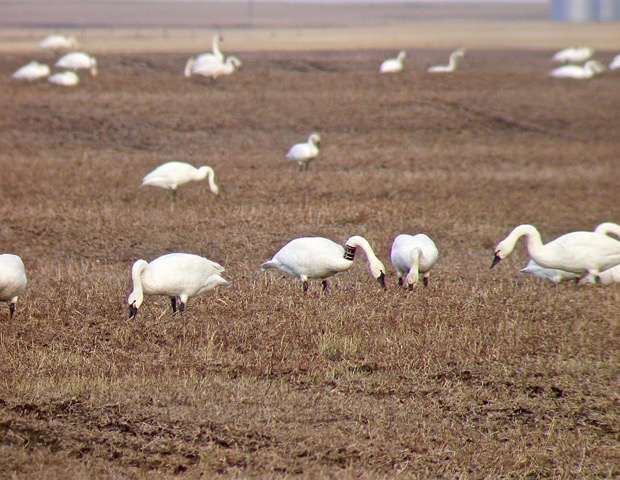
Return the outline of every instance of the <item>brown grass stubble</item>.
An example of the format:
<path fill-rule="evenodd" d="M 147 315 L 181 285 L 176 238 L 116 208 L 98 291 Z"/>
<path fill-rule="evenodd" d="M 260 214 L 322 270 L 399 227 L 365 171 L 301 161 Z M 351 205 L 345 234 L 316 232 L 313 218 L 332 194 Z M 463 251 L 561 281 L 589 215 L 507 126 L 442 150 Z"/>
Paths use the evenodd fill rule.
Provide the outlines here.
<path fill-rule="evenodd" d="M 418 51 L 401 76 L 376 76 L 377 63 L 389 52 L 252 53 L 244 55 L 244 71 L 214 83 L 180 77 L 185 56 L 156 54 L 101 56 L 101 75 L 70 91 L 44 84 L 15 84 L 6 77 L 28 59 L 9 55 L 2 57 L 1 216 L 2 250 L 22 255 L 31 281 L 14 320 L 1 322 L 0 468 L 7 477 L 85 478 L 187 475 L 392 477 L 399 473 L 414 477 L 602 477 L 618 475 L 618 289 L 546 285 L 515 273 L 528 260 L 522 246 L 496 269 L 488 271 L 494 244 L 519 222 L 539 225 L 545 241 L 570 230 L 590 229 L 604 220 L 618 221 L 617 154 L 620 141 L 609 126 L 618 125 L 618 80 L 609 74 L 588 83 L 552 82 L 545 77 L 547 53 L 491 52 L 472 54 L 457 75 L 431 78 L 419 72 L 448 52 Z M 195 252 L 222 263 L 233 286 L 191 300 L 183 318 L 170 318 L 166 299 L 148 297 L 137 321 L 127 322 L 126 300 L 131 262 L 173 251 Z M 299 283 L 258 267 L 286 242 L 301 235 L 323 235 L 343 243 L 352 234 L 365 235 L 391 271 L 386 294 L 369 276 L 362 252 L 352 272 L 334 278 L 326 296 L 315 283 L 304 297 Z M 442 254 L 428 289 L 410 293 L 397 289 L 388 250 L 396 233 L 421 231 L 434 238 Z M 169 159 L 214 166 L 224 193 L 215 199 L 203 183 L 180 189 L 178 210 L 171 214 L 168 195 L 159 189 L 137 189 L 143 174 Z M 321 155 L 304 175 L 282 158 L 286 149 L 316 128 L 324 139 Z"/>

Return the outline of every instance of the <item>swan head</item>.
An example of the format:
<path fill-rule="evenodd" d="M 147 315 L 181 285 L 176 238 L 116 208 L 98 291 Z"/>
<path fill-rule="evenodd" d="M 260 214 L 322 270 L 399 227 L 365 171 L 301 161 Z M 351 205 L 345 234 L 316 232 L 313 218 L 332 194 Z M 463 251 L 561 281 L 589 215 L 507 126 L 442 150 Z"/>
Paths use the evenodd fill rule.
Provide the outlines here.
<path fill-rule="evenodd" d="M 95 58 L 94 57 L 90 57 L 91 61 L 91 65 L 90 72 L 92 77 L 97 76 L 98 72 L 97 66 L 97 62 Z"/>
<path fill-rule="evenodd" d="M 385 278 L 385 274 L 386 270 L 384 265 L 379 259 L 375 258 L 369 261 L 371 274 L 380 284 L 385 291 L 386 289 Z"/>
<path fill-rule="evenodd" d="M 143 296 L 138 293 L 134 291 L 129 296 L 127 302 L 129 306 L 129 319 L 131 319 L 137 315 L 139 309 L 143 302 Z"/>
<path fill-rule="evenodd" d="M 240 59 L 236 56 L 232 55 L 228 57 L 227 58 L 227 63 L 231 64 L 232 65 L 238 70 L 242 67 L 242 63 Z"/>
<path fill-rule="evenodd" d="M 402 50 L 401 50 L 398 55 L 397 57 L 399 61 L 401 61 L 405 59 L 407 55 L 406 51 Z"/>
<path fill-rule="evenodd" d="M 313 143 L 318 146 L 319 144 L 320 146 L 321 139 L 320 135 L 317 133 L 315 132 L 311 134 L 309 138 L 310 142 Z"/>
<path fill-rule="evenodd" d="M 508 248 L 508 247 L 503 240 L 497 245 L 492 263 L 490 268 L 492 268 L 505 258 L 512 252 L 512 248 Z"/>
<path fill-rule="evenodd" d="M 584 67 L 585 69 L 589 69 L 599 74 L 606 70 L 606 67 L 600 62 L 596 60 L 590 60 L 585 63 Z"/>

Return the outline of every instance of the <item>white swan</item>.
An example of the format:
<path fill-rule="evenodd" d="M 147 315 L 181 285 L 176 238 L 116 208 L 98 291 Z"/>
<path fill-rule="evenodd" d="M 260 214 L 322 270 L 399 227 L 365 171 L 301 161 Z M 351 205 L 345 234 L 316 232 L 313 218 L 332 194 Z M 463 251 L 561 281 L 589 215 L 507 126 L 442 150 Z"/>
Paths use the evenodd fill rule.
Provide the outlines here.
<path fill-rule="evenodd" d="M 562 78 L 585 79 L 592 78 L 594 75 L 603 71 L 605 67 L 599 62 L 595 60 L 590 60 L 582 66 L 576 65 L 567 65 L 554 69 L 548 75 L 555 78 Z"/>
<path fill-rule="evenodd" d="M 320 237 L 307 237 L 294 239 L 279 250 L 271 260 L 262 264 L 262 270 L 277 269 L 292 277 L 298 278 L 302 281 L 304 293 L 308 288 L 308 279 L 322 279 L 323 291 L 328 285 L 325 279 L 340 272 L 346 271 L 352 267 L 356 248 L 361 247 L 366 254 L 371 274 L 385 288 L 385 268 L 383 264 L 375 255 L 368 241 L 360 236 L 353 236 L 348 239 L 344 248 L 340 245 L 326 238 Z"/>
<path fill-rule="evenodd" d="M 583 277 L 583 274 L 579 274 L 556 269 L 542 267 L 533 260 L 530 260 L 526 266 L 518 272 L 531 275 L 541 279 L 550 281 L 554 283 L 559 283 L 567 281 L 577 281 Z"/>
<path fill-rule="evenodd" d="M 451 53 L 449 60 L 449 65 L 438 65 L 430 67 L 427 72 L 435 73 L 452 72 L 456 70 L 459 59 L 466 56 L 466 49 L 460 48 Z"/>
<path fill-rule="evenodd" d="M 391 248 L 391 261 L 397 272 L 399 286 L 403 286 L 403 277 L 406 277 L 407 284 L 410 290 L 417 285 L 419 278 L 419 273 L 423 273 L 423 278 L 424 286 L 428 286 L 430 270 L 437 261 L 439 256 L 439 253 L 435 244 L 427 235 L 423 234 L 411 235 L 401 234 L 396 237 Z"/>
<path fill-rule="evenodd" d="M 24 264 L 19 256 L 10 254 L 0 254 L 0 301 L 9 303 L 9 319 L 13 317 L 18 296 L 22 294 L 26 289 L 27 281 Z"/>
<path fill-rule="evenodd" d="M 67 72 L 58 73 L 51 75 L 48 79 L 49 82 L 59 85 L 66 86 L 76 86 L 79 82 L 79 78 L 77 74 L 71 71 L 65 71 Z"/>
<path fill-rule="evenodd" d="M 611 70 L 619 69 L 620 67 L 620 53 L 618 56 L 617 54 L 609 65 L 608 68 Z"/>
<path fill-rule="evenodd" d="M 300 170 L 307 170 L 311 160 L 318 156 L 321 139 L 320 135 L 314 131 L 309 137 L 307 142 L 293 145 L 286 154 L 286 158 L 291 161 L 297 162 L 300 167 Z"/>
<path fill-rule="evenodd" d="M 77 40 L 75 36 L 50 35 L 39 43 L 39 47 L 45 49 L 50 49 L 54 51 L 76 49 L 78 46 Z"/>
<path fill-rule="evenodd" d="M 133 290 L 129 296 L 127 302 L 129 306 L 129 318 L 134 318 L 143 302 L 144 295 L 165 295 L 170 297 L 173 313 L 176 313 L 177 296 L 180 302 L 178 311 L 183 312 L 188 299 L 220 286 L 226 286 L 231 285 L 220 274 L 224 271 L 223 267 L 217 263 L 196 255 L 183 253 L 172 253 L 159 257 L 148 264 L 145 260 L 139 260 L 134 263 L 132 269 L 132 276 Z"/>
<path fill-rule="evenodd" d="M 176 202 L 176 191 L 178 187 L 191 181 L 199 181 L 208 178 L 209 190 L 217 196 L 219 192 L 219 188 L 215 181 L 215 172 L 210 166 L 204 166 L 197 168 L 187 163 L 181 162 L 169 162 L 161 165 L 144 177 L 141 186 L 154 186 L 170 190 L 173 202 Z"/>
<path fill-rule="evenodd" d="M 236 56 L 229 56 L 224 63 L 209 62 L 203 63 L 197 63 L 191 68 L 192 73 L 215 79 L 221 76 L 230 75 L 235 72 L 235 70 L 241 67 L 242 63 Z"/>
<path fill-rule="evenodd" d="M 42 64 L 36 61 L 32 61 L 24 66 L 23 66 L 13 73 L 12 78 L 23 80 L 31 81 L 46 77 L 50 74 L 50 68 L 46 64 Z"/>
<path fill-rule="evenodd" d="M 380 67 L 380 73 L 394 73 L 399 72 L 403 70 L 403 62 L 406 57 L 406 52 L 403 50 L 399 52 L 398 57 L 388 59 L 383 62 Z"/>
<path fill-rule="evenodd" d="M 218 64 L 224 64 L 224 56 L 219 47 L 219 42 L 224 40 L 219 34 L 215 34 L 212 40 L 212 53 L 203 53 L 194 58 L 192 57 L 188 59 L 184 70 L 184 74 L 187 78 L 191 76 L 194 67 L 201 67 L 205 65 L 213 63 Z"/>
<path fill-rule="evenodd" d="M 580 46 L 576 46 L 563 49 L 555 53 L 552 57 L 552 61 L 563 63 L 577 63 L 584 62 L 590 58 L 593 55 L 594 51 L 592 48 Z"/>
<path fill-rule="evenodd" d="M 89 69 L 92 76 L 96 76 L 98 72 L 97 67 L 97 60 L 92 56 L 83 52 L 74 52 L 63 56 L 56 62 L 55 67 L 64 68 L 72 70 Z"/>
<path fill-rule="evenodd" d="M 520 237 L 525 236 L 527 249 L 531 258 L 542 267 L 562 270 L 585 276 L 586 273 L 596 276 L 601 272 L 620 264 L 620 242 L 604 235 L 592 232 L 574 232 L 563 235 L 544 245 L 536 228 L 530 225 L 519 225 L 506 238 L 497 245 L 491 268 L 512 252 L 516 243 Z"/>

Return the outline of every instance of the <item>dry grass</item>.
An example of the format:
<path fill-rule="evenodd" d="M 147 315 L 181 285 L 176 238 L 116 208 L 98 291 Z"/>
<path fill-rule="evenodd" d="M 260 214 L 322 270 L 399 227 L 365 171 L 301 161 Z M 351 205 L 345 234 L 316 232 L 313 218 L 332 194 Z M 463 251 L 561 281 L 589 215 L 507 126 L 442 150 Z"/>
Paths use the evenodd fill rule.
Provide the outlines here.
<path fill-rule="evenodd" d="M 420 51 L 401 76 L 378 76 L 376 70 L 389 51 L 246 53 L 241 74 L 212 83 L 180 77 L 186 54 L 103 55 L 100 75 L 71 90 L 14 83 L 7 77 L 28 58 L 17 54 L 0 56 L 1 121 L 0 138 L 0 251 L 22 255 L 31 281 L 11 323 L 3 316 L 0 340 L 0 470 L 5 478 L 157 478 L 174 476 L 387 478 L 402 475 L 415 478 L 598 478 L 619 476 L 618 289 L 544 284 L 516 274 L 527 259 L 523 246 L 493 270 L 489 270 L 494 245 L 519 223 L 537 224 L 546 240 L 568 231 L 594 228 L 601 221 L 619 221 L 618 152 L 620 148 L 617 75 L 607 74 L 590 82 L 555 82 L 545 77 L 549 53 L 491 51 L 471 54 L 460 73 L 444 77 L 426 76 L 423 68 L 446 58 L 447 51 Z M 362 255 L 351 272 L 334 278 L 330 292 L 322 296 L 316 283 L 304 297 L 299 283 L 258 267 L 288 240 L 301 235 L 323 235 L 342 242 L 355 233 L 366 237 L 387 265 L 392 238 L 399 232 L 427 232 L 442 252 L 428 288 L 411 293 L 397 289 L 393 270 L 386 293 L 370 278 Z M 130 265 L 138 258 L 152 259 L 171 250 L 200 254 L 224 264 L 233 286 L 190 300 L 184 317 L 170 318 L 166 299 L 148 297 L 138 319 L 127 321 Z M 212 197 L 204 183 L 180 189 L 178 210 L 172 215 L 166 191 L 137 188 L 144 173 L 169 159 L 214 166 L 224 193 Z M 322 134 L 324 150 L 305 175 L 284 160 L 284 152 L 315 128 Z"/>

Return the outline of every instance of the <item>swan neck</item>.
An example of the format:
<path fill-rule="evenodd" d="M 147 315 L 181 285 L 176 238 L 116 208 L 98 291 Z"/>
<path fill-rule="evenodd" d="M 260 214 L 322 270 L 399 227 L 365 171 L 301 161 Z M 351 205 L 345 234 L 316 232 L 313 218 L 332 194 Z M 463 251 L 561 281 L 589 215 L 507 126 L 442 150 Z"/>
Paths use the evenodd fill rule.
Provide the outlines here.
<path fill-rule="evenodd" d="M 525 239 L 528 252 L 531 256 L 536 256 L 537 252 L 543 246 L 540 234 L 536 228 L 531 225 L 520 225 L 513 230 L 506 239 L 506 242 L 512 252 L 516 242 L 523 236 L 527 237 Z"/>
<path fill-rule="evenodd" d="M 377 258 L 372 248 L 366 239 L 360 236 L 353 236 L 348 239 L 345 246 L 345 258 L 347 258 L 347 251 L 352 249 L 351 261 L 355 253 L 355 249 L 358 247 L 361 247 L 365 254 L 369 262 Z"/>
<path fill-rule="evenodd" d="M 214 54 L 218 57 L 222 58 L 224 56 L 223 55 L 219 47 L 219 35 L 215 35 L 212 40 L 212 50 Z"/>
<path fill-rule="evenodd" d="M 139 260 L 134 263 L 132 270 L 132 275 L 133 291 L 131 296 L 135 296 L 138 304 L 141 304 L 143 299 L 143 288 L 141 275 L 148 266 L 147 262 L 143 260 Z"/>

